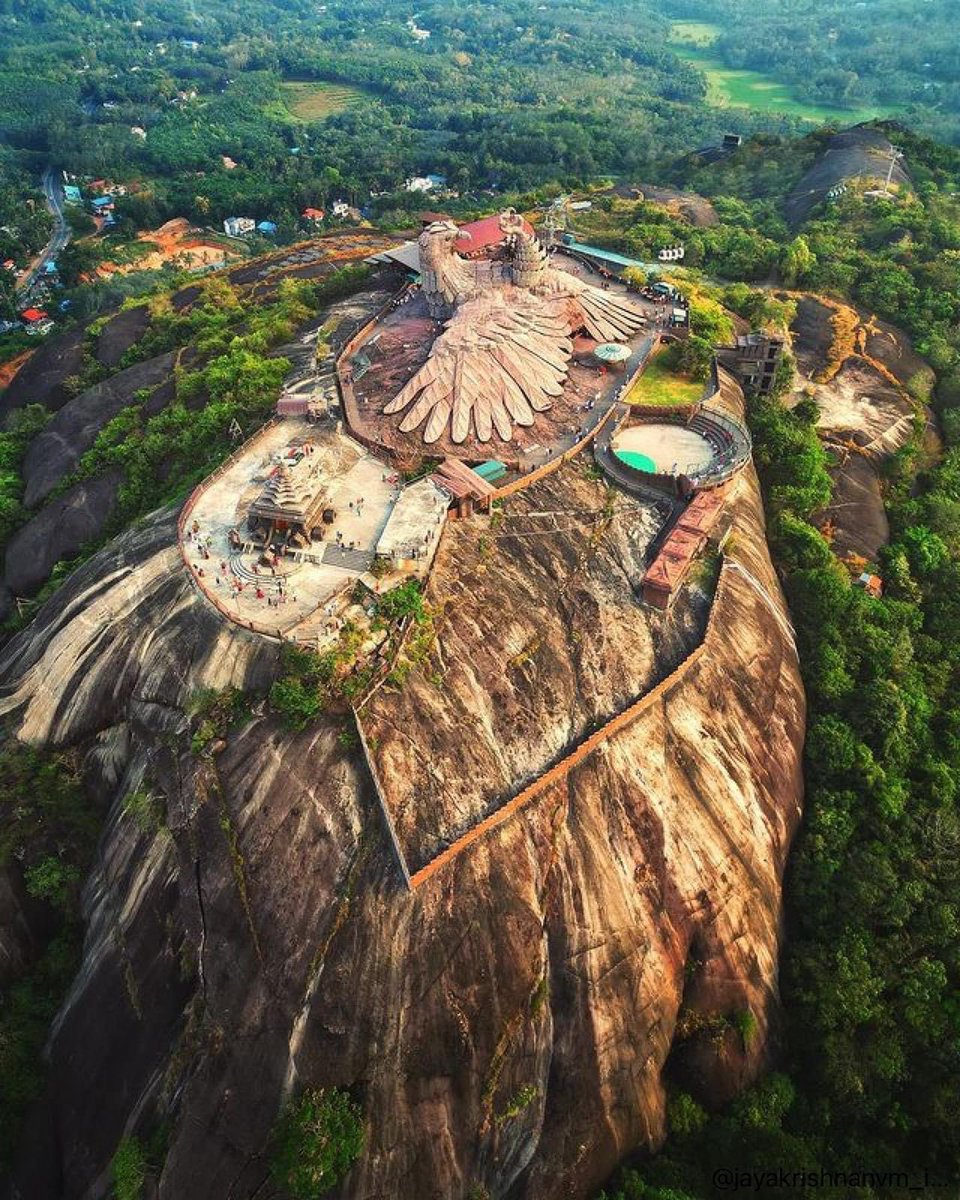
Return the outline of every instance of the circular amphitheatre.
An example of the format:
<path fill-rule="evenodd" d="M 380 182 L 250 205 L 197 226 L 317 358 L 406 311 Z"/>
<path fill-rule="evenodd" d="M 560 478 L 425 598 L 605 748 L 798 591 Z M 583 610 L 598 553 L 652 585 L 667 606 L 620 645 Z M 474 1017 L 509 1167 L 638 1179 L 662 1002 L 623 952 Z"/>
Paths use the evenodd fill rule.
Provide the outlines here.
<path fill-rule="evenodd" d="M 713 460 L 715 451 L 709 440 L 694 430 L 682 425 L 662 423 L 645 423 L 624 428 L 614 439 L 611 446 L 614 455 L 628 466 L 644 473 L 671 475 L 696 473 L 709 466 Z"/>

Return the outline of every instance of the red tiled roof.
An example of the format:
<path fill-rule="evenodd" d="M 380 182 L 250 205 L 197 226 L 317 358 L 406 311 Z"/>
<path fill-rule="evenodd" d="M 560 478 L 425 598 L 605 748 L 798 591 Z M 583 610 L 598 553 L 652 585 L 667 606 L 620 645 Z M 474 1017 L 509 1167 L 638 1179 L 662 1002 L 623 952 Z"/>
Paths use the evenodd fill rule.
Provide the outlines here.
<path fill-rule="evenodd" d="M 323 220 L 325 215 L 324 211 L 319 209 L 309 207 L 304 209 L 303 213 L 303 217 L 310 220 Z"/>
<path fill-rule="evenodd" d="M 21 315 L 26 321 L 34 322 L 46 319 L 48 315 L 45 311 L 34 308 L 30 308 L 23 311 Z"/>
<path fill-rule="evenodd" d="M 677 527 L 671 533 L 645 575 L 644 581 L 671 591 L 680 585 L 704 541 L 703 535 Z"/>
<path fill-rule="evenodd" d="M 697 534 L 709 535 L 724 505 L 723 489 L 717 489 L 698 493 L 684 511 L 678 522 L 678 528 Z"/>
<path fill-rule="evenodd" d="M 490 246 L 496 245 L 504 240 L 504 235 L 500 227 L 500 216 L 496 214 L 461 226 L 461 234 L 458 247 L 461 253 L 472 253 Z M 534 231 L 530 224 L 524 219 L 523 225 L 525 232 L 532 235 Z"/>

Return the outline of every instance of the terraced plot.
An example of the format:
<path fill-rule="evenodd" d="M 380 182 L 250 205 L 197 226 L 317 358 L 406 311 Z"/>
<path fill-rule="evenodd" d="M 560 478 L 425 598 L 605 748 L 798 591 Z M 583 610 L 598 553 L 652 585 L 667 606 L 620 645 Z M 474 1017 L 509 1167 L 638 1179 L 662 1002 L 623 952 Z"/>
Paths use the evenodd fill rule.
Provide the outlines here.
<path fill-rule="evenodd" d="M 295 117 L 305 121 L 319 120 L 340 112 L 361 102 L 365 95 L 360 89 L 350 85 L 320 81 L 286 81 L 280 84 L 282 97 L 286 106 Z"/>

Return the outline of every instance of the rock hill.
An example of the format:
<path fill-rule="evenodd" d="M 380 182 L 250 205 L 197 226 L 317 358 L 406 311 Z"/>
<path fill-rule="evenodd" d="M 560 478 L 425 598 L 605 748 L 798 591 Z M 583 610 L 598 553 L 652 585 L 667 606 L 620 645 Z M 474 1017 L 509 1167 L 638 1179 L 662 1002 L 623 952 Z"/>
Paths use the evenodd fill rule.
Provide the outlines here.
<path fill-rule="evenodd" d="M 33 1200 L 107 1196 L 110 1160 L 123 1136 L 167 1130 L 167 1149 L 154 1194 L 164 1200 L 221 1200 L 266 1195 L 269 1129 L 295 1085 L 350 1087 L 364 1112 L 365 1152 L 337 1194 L 342 1198 L 542 1200 L 588 1197 L 623 1155 L 663 1139 L 666 1080 L 675 1079 L 708 1104 L 723 1101 L 755 1075 L 775 1044 L 781 876 L 800 808 L 804 699 L 782 598 L 766 552 L 759 489 L 748 471 L 728 504 L 734 530 L 703 654 L 657 702 L 539 799 L 414 893 L 404 888 L 347 715 L 332 713 L 297 735 L 260 713 L 203 748 L 192 740 L 188 701 L 202 687 L 265 690 L 278 671 L 278 648 L 222 623 L 181 569 L 173 537 L 176 513 L 162 512 L 106 547 L 76 572 L 0 655 L 0 711 L 22 740 L 85 749 L 88 786 L 112 800 L 96 866 L 86 886 L 84 963 L 51 1033 L 48 1092 L 32 1114 L 12 1193 Z M 437 555 L 436 641 L 399 693 L 376 696 L 385 783 L 432 838 L 457 828 L 493 795 L 475 773 L 494 764 L 503 778 L 537 773 L 576 732 L 648 687 L 703 635 L 703 601 L 654 620 L 638 607 L 635 591 L 642 552 L 627 520 L 592 535 L 575 523 L 522 550 L 518 539 L 492 538 L 484 548 L 469 521 L 452 526 Z M 508 505 L 507 514 L 554 508 L 559 487 L 578 508 L 603 510 L 607 491 L 575 464 Z M 124 810 L 124 797 L 144 787 L 163 802 L 163 822 L 152 827 Z M 460 757 L 466 728 L 473 740 L 470 761 Z"/>

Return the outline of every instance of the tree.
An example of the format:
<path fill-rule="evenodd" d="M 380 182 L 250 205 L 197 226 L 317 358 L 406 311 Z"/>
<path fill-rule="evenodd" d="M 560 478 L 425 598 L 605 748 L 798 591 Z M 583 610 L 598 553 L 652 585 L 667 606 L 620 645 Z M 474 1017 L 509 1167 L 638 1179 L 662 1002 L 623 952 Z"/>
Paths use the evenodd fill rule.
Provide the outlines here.
<path fill-rule="evenodd" d="M 315 1200 L 341 1181 L 359 1156 L 363 1145 L 362 1120 L 360 1110 L 347 1093 L 335 1087 L 307 1091 L 281 1115 L 274 1133 L 275 1147 L 271 1162 L 271 1173 L 276 1183 L 287 1191 L 294 1200 Z"/>
<path fill-rule="evenodd" d="M 680 344 L 678 356 L 678 365 L 681 370 L 696 380 L 705 380 L 709 377 L 714 355 L 714 351 L 711 342 L 702 337 L 692 334 Z"/>
<path fill-rule="evenodd" d="M 816 264 L 817 260 L 805 237 L 798 235 L 785 249 L 781 263 L 781 270 L 785 283 L 789 286 L 795 286 L 804 279 Z"/>

